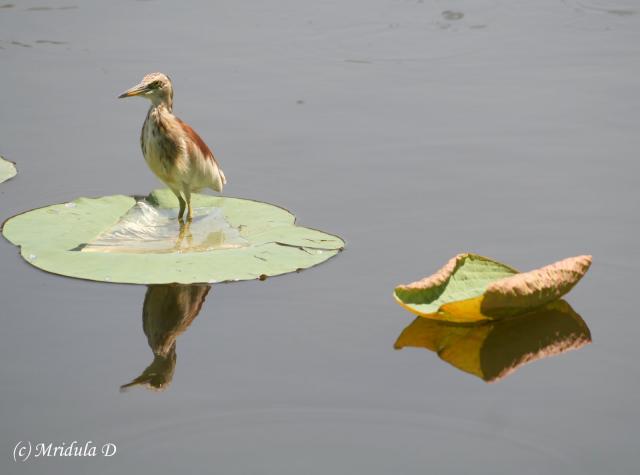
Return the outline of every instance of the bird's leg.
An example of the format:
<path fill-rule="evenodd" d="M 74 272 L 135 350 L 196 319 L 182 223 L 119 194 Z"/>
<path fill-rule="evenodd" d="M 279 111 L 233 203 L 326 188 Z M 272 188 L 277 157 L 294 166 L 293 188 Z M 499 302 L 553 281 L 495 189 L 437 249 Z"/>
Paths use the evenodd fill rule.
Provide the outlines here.
<path fill-rule="evenodd" d="M 185 196 L 188 209 L 187 222 L 191 222 L 193 218 L 193 211 L 191 201 L 191 191 L 189 187 L 185 187 L 183 191 Z"/>
<path fill-rule="evenodd" d="M 186 227 L 184 222 L 180 218 L 179 223 L 179 234 L 175 244 L 175 249 L 178 250 L 180 249 L 185 236 Z"/>
<path fill-rule="evenodd" d="M 180 207 L 178 217 L 179 220 L 182 220 L 183 218 L 186 206 L 185 200 L 180 197 L 179 198 L 179 205 Z"/>
<path fill-rule="evenodd" d="M 179 250 L 186 250 L 192 247 L 193 243 L 193 236 L 191 232 L 190 227 L 191 221 L 185 221 L 181 219 L 179 222 L 179 234 L 175 244 L 174 249 Z M 182 246 L 185 236 L 187 240 L 187 247 L 183 249 Z"/>
<path fill-rule="evenodd" d="M 191 220 L 187 221 L 186 226 L 187 236 L 186 234 L 187 239 L 187 243 L 189 248 L 192 248 L 193 246 L 193 236 L 191 232 L 190 228 Z"/>
<path fill-rule="evenodd" d="M 179 209 L 178 220 L 181 221 L 183 217 L 185 210 L 186 204 L 179 191 L 172 188 L 172 191 L 177 198 L 179 202 Z"/>

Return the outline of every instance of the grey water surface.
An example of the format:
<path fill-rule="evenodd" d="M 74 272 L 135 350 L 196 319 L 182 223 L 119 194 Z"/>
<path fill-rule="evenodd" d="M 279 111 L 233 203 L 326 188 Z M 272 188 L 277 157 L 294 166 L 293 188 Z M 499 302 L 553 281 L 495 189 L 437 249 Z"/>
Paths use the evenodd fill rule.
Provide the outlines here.
<path fill-rule="evenodd" d="M 639 228 L 640 2 L 632 0 L 289 0 L 145 1 L 17 0 L 0 6 L 0 155 L 18 164 L 19 176 L 0 185 L 0 221 L 26 210 L 83 196 L 144 194 L 160 186 L 142 159 L 137 138 L 148 106 L 142 99 L 116 100 L 116 96 L 151 71 L 163 71 L 174 80 L 176 114 L 193 126 L 212 147 L 229 180 L 224 194 L 270 202 L 291 209 L 301 224 L 338 234 L 347 240 L 347 250 L 318 268 L 265 281 L 218 285 L 198 293 L 199 312 L 168 326 L 181 334 L 167 343 L 148 336 L 143 320 L 144 286 L 98 284 L 46 274 L 26 264 L 7 240 L 0 240 L 0 474 L 149 474 L 168 473 L 265 474 L 638 474 L 640 438 L 640 321 L 636 304 L 640 266 Z M 492 385 L 454 368 L 426 349 L 393 350 L 395 340 L 414 317 L 393 302 L 392 287 L 432 273 L 458 252 L 479 252 L 526 271 L 575 254 L 594 254 L 594 265 L 567 300 L 589 327 L 594 343 L 560 356 L 538 360 Z M 20 442 L 117 444 L 113 457 L 39 457 L 16 464 L 13 449 Z M 163 392 L 136 387 L 120 392 L 158 356 L 161 346 L 172 381 Z"/>

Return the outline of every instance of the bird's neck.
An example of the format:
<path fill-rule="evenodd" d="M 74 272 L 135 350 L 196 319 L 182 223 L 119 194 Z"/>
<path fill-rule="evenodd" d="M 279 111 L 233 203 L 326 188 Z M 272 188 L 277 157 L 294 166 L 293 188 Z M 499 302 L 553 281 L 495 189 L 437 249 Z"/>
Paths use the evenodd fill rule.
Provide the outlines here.
<path fill-rule="evenodd" d="M 159 113 L 163 112 L 167 112 L 172 113 L 172 109 L 171 104 L 164 102 L 161 101 L 157 103 L 152 103 L 152 104 L 149 110 L 149 114 L 150 114 L 155 111 Z"/>
<path fill-rule="evenodd" d="M 162 96 L 153 96 L 150 98 L 152 103 L 151 109 L 158 108 L 166 108 L 167 112 L 172 112 L 172 95 L 166 95 Z"/>

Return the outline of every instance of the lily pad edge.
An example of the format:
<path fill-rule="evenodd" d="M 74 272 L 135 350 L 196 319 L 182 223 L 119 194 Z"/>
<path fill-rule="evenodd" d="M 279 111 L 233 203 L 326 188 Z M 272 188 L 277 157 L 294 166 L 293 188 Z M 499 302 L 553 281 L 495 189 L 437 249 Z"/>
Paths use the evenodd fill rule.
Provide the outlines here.
<path fill-rule="evenodd" d="M 6 159 L 4 156 L 0 155 L 0 162 L 5 162 L 13 166 L 13 174 L 8 175 L 6 178 L 3 179 L 0 175 L 0 183 L 5 183 L 17 177 L 18 173 L 17 167 L 17 163 L 13 161 Z"/>

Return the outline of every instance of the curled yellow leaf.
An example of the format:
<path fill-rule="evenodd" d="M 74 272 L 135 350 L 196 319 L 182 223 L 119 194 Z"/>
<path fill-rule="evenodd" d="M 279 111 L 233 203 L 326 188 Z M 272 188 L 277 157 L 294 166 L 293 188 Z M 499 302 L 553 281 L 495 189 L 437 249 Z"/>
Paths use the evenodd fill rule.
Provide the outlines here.
<path fill-rule="evenodd" d="M 458 323 L 474 323 L 522 314 L 556 300 L 569 292 L 584 275 L 591 265 L 591 256 L 580 256 L 569 258 L 530 272 L 520 273 L 511 267 L 488 258 L 472 254 L 459 254 L 434 274 L 412 283 L 396 287 L 394 297 L 399 304 L 413 313 L 423 317 Z"/>

